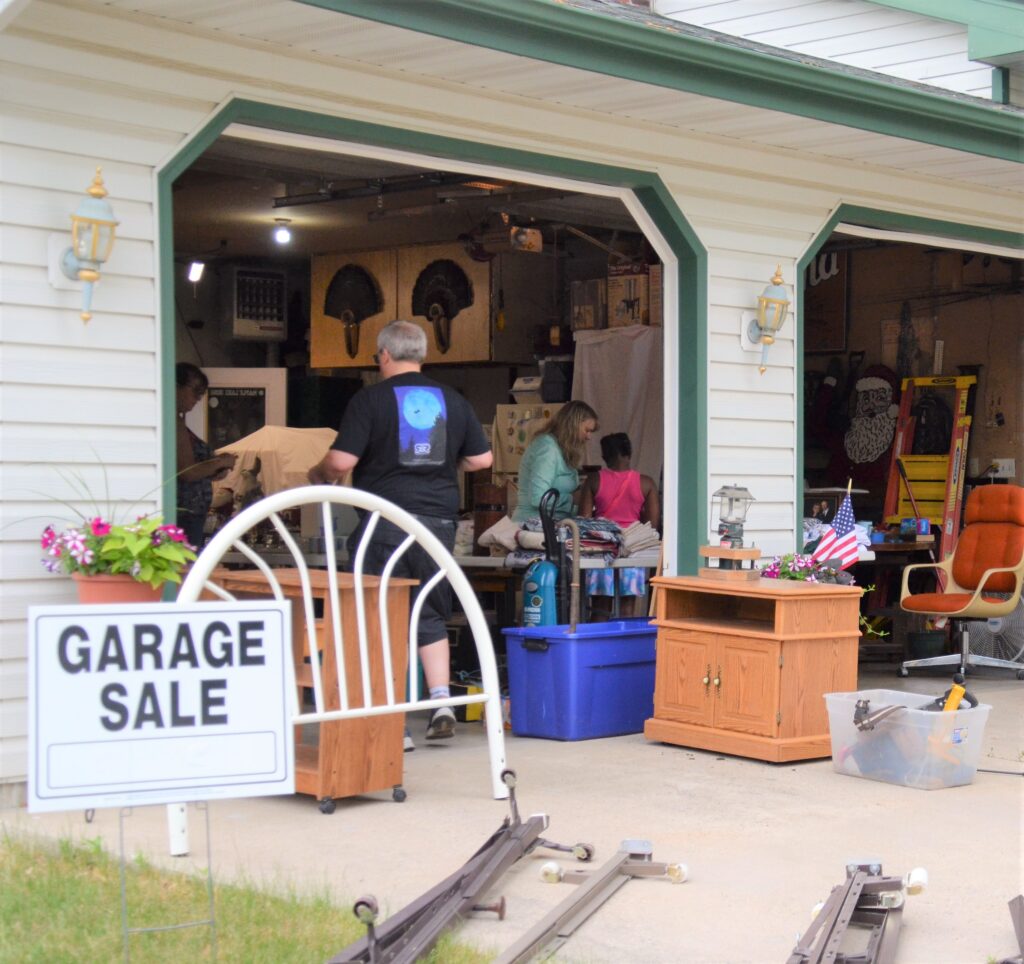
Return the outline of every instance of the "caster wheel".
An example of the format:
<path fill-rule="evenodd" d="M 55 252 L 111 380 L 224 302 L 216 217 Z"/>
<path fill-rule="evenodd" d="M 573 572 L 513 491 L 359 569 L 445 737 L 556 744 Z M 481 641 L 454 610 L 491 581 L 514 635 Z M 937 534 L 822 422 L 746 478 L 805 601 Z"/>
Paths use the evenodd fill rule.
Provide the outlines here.
<path fill-rule="evenodd" d="M 541 880 L 547 883 L 557 883 L 561 881 L 563 876 L 562 868 L 554 861 L 548 861 L 541 866 L 540 873 Z"/>
<path fill-rule="evenodd" d="M 321 813 L 330 815 L 336 810 L 336 805 L 333 798 L 328 797 L 323 799 L 319 803 L 319 808 Z"/>
<path fill-rule="evenodd" d="M 584 862 L 589 862 L 594 857 L 595 849 L 593 845 L 586 843 L 578 843 L 573 846 L 572 851 L 573 856 L 579 861 Z"/>
<path fill-rule="evenodd" d="M 909 676 L 909 670 L 901 666 L 897 672 L 898 677 L 905 678 Z"/>
<path fill-rule="evenodd" d="M 356 918 L 363 924 L 370 924 L 375 922 L 379 913 L 379 908 L 376 900 L 371 894 L 358 899 L 353 906 L 353 912 Z"/>
<path fill-rule="evenodd" d="M 911 870 L 907 875 L 904 882 L 907 895 L 917 895 L 923 892 L 926 888 L 928 884 L 928 873 L 926 869 L 922 867 L 918 867 Z"/>
<path fill-rule="evenodd" d="M 666 868 L 666 875 L 672 884 L 677 884 L 685 882 L 688 878 L 688 868 L 686 864 L 680 863 L 669 863 Z"/>
<path fill-rule="evenodd" d="M 405 801 L 407 797 L 406 791 L 401 787 L 394 787 L 392 793 L 393 800 L 397 803 L 401 803 Z"/>
<path fill-rule="evenodd" d="M 512 788 L 516 787 L 516 774 L 514 770 L 506 769 L 501 772 L 500 776 L 502 781 L 507 787 Z"/>

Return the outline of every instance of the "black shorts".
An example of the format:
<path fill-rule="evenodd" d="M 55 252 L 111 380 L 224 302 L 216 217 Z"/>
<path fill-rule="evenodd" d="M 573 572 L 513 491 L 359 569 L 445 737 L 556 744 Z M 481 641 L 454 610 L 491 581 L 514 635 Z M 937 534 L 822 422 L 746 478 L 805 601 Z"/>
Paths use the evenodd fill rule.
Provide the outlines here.
<path fill-rule="evenodd" d="M 447 638 L 447 624 L 452 614 L 452 593 L 448 580 L 444 579 L 430 591 L 422 606 L 417 631 L 417 645 L 422 647 Z M 373 540 L 367 548 L 363 566 L 365 574 L 378 575 L 382 573 L 396 548 L 409 534 L 380 519 Z M 435 575 L 439 568 L 430 556 L 418 543 L 414 542 L 399 559 L 392 571 L 392 576 L 419 580 L 420 586 L 414 589 L 411 598 L 415 600 L 426 583 Z M 455 541 L 455 521 L 417 515 L 418 520 L 428 528 L 451 554 Z M 364 528 L 361 523 L 348 539 L 348 546 L 351 567 Z"/>

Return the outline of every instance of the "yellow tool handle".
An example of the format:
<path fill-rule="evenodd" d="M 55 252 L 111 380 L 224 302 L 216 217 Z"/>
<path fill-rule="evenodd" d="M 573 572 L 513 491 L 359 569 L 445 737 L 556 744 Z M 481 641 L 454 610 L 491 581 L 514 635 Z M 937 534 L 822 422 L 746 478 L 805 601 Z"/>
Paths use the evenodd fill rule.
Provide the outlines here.
<path fill-rule="evenodd" d="M 958 709 L 966 691 L 964 686 L 954 683 L 949 690 L 945 703 L 943 707 L 943 711 L 954 711 Z"/>

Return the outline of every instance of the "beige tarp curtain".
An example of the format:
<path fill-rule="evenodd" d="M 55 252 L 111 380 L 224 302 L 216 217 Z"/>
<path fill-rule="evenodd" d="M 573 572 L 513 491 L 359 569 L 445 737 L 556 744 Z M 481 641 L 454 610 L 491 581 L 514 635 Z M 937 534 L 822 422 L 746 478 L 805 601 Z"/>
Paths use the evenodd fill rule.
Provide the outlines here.
<path fill-rule="evenodd" d="M 658 325 L 575 332 L 576 348 L 572 397 L 589 403 L 599 415 L 600 431 L 591 439 L 586 458 L 587 464 L 602 465 L 599 440 L 602 435 L 626 431 L 632 442 L 632 467 L 658 483 L 663 463 L 664 416 L 663 329 Z"/>

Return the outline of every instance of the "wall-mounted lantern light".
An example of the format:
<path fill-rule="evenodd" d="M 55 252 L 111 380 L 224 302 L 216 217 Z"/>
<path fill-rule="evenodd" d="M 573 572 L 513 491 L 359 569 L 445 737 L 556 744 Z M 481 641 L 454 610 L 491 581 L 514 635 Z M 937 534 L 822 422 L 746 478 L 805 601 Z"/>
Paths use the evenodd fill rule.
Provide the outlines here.
<path fill-rule="evenodd" d="M 776 334 L 782 327 L 786 319 L 790 303 L 779 265 L 770 283 L 758 298 L 756 312 L 749 311 L 743 312 L 741 324 L 741 343 L 744 349 L 752 351 L 761 351 L 760 374 L 765 373 L 768 348 L 774 343 Z"/>
<path fill-rule="evenodd" d="M 84 282 L 81 317 L 84 322 L 91 318 L 91 302 L 93 285 L 100 280 L 100 266 L 108 260 L 114 242 L 117 224 L 111 205 L 106 199 L 107 194 L 101 174 L 101 168 L 97 167 L 95 176 L 84 198 L 72 216 L 72 246 L 63 251 L 60 262 L 61 270 L 67 278 Z"/>

